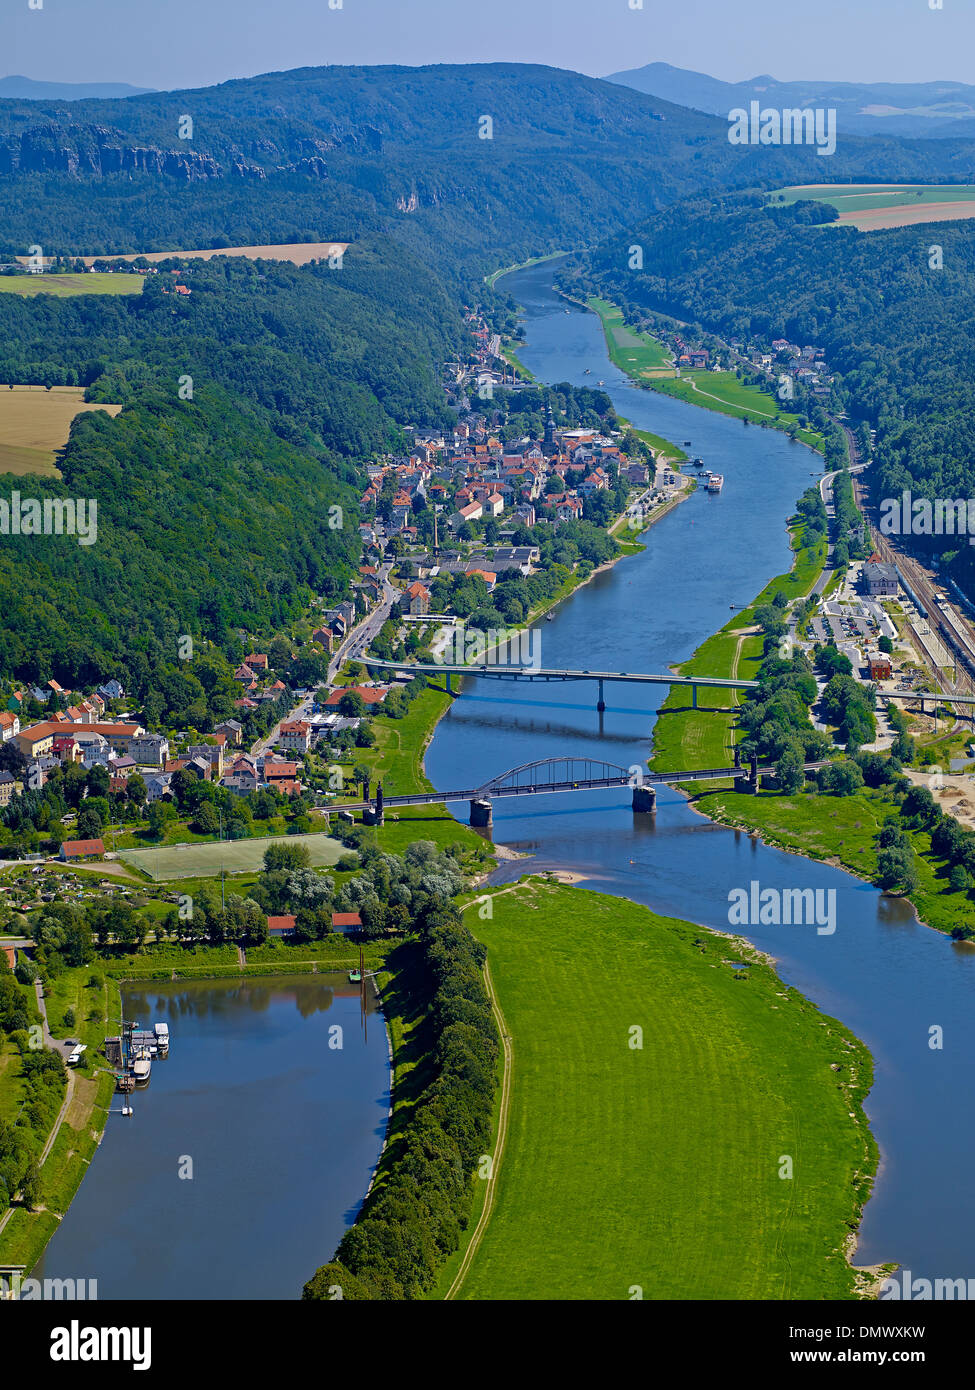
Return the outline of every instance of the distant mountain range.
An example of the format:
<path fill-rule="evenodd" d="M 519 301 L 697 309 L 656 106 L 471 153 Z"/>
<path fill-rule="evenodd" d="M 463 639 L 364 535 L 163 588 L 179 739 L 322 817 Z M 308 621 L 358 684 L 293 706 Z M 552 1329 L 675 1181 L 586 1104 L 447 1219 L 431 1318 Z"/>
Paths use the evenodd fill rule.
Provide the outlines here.
<path fill-rule="evenodd" d="M 738 83 L 729 83 L 695 71 L 682 69 L 660 61 L 639 68 L 618 72 L 605 79 L 704 113 L 726 116 L 730 110 L 758 99 L 765 107 L 792 108 L 810 105 L 836 108 L 838 129 L 851 134 L 933 138 L 970 138 L 975 132 L 975 86 L 947 81 L 907 84 L 864 84 L 822 81 L 781 82 L 768 74 Z"/>
<path fill-rule="evenodd" d="M 114 99 L 146 94 L 155 90 L 138 87 L 123 83 L 62 83 L 38 81 L 19 75 L 0 78 L 0 98 L 35 100 L 53 100 L 70 101 L 86 99 Z"/>

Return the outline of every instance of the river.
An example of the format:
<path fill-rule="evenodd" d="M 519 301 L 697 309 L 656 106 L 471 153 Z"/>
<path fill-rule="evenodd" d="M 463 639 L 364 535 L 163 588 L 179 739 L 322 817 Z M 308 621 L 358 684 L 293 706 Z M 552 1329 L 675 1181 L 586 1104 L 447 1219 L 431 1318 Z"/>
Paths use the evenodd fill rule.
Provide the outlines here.
<path fill-rule="evenodd" d="M 587 885 L 645 903 L 658 912 L 728 931 L 728 892 L 757 880 L 762 887 L 837 890 L 837 928 L 831 936 L 803 926 L 748 929 L 749 940 L 776 958 L 783 978 L 855 1031 L 875 1056 L 875 1083 L 865 1107 L 883 1156 L 875 1190 L 865 1210 L 855 1263 L 895 1262 L 929 1279 L 969 1277 L 975 1237 L 975 1209 L 958 1188 L 975 1142 L 972 1097 L 975 1081 L 975 952 L 917 923 L 911 907 L 839 870 L 776 850 L 700 817 L 677 791 L 660 789 L 655 816 L 633 815 L 627 793 L 610 792 L 495 801 L 494 840 L 537 856 L 532 867 L 566 867 L 585 874 Z M 635 424 L 690 448 L 726 478 L 722 494 L 696 493 L 645 534 L 646 550 L 597 576 L 562 605 L 553 622 L 541 624 L 541 665 L 656 672 L 685 659 L 728 619 L 730 603 L 744 605 L 791 562 L 785 522 L 821 460 L 788 437 L 634 387 L 609 359 L 598 318 L 561 300 L 553 290 L 551 263 L 512 274 L 501 283 L 525 308 L 523 362 L 541 381 L 594 386 L 602 378 L 618 412 Z M 606 686 L 606 714 L 597 715 L 595 686 L 505 685 L 468 678 L 428 749 L 425 768 L 435 787 L 474 785 L 507 768 L 556 754 L 594 756 L 628 767 L 650 753 L 654 719 L 667 687 Z M 504 864 L 496 877 L 516 878 L 527 866 L 516 861 Z M 929 1047 L 933 1026 L 943 1029 L 943 1048 Z"/>
<path fill-rule="evenodd" d="M 387 1035 L 371 992 L 364 1018 L 358 989 L 337 973 L 124 986 L 123 1015 L 143 1025 L 168 1021 L 172 1045 L 167 1058 L 154 1060 L 149 1088 L 134 1092 L 132 1117 L 120 1116 L 122 1097 L 116 1094 L 100 1148 L 74 1200 L 34 1272 L 34 1277 L 96 1280 L 99 1299 L 298 1299 L 304 1282 L 329 1258 L 363 1200 L 383 1144 L 390 1101 Z"/>

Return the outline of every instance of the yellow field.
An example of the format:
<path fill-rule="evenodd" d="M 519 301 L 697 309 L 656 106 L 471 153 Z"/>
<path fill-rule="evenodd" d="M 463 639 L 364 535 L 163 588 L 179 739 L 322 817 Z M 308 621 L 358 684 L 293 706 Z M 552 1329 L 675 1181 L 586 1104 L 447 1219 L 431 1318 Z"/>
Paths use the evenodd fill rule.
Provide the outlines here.
<path fill-rule="evenodd" d="M 0 386 L 0 473 L 59 477 L 54 451 L 63 447 L 67 441 L 72 420 L 80 413 L 100 409 L 114 416 L 121 410 L 122 406 L 87 403 L 83 401 L 83 388 L 59 386 L 50 390 L 37 386 Z"/>
<path fill-rule="evenodd" d="M 95 257 L 85 256 L 81 258 L 88 267 L 98 260 L 134 260 L 139 254 L 152 264 L 172 257 L 208 259 L 217 256 L 244 256 L 251 259 L 269 259 L 287 261 L 297 265 L 305 265 L 315 259 L 322 259 L 345 251 L 350 243 L 334 242 L 283 244 L 256 246 L 246 246 L 201 250 L 180 250 Z"/>

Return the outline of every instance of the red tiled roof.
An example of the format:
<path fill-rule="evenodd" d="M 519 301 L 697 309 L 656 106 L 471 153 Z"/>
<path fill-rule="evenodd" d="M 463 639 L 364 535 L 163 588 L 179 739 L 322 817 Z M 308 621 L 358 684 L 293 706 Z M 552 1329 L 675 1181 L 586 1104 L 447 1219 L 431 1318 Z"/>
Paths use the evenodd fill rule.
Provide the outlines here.
<path fill-rule="evenodd" d="M 64 841 L 61 848 L 66 856 L 102 855 L 104 851 L 104 842 L 100 839 Z"/>
<path fill-rule="evenodd" d="M 361 917 L 358 912 L 332 913 L 332 924 L 333 928 L 352 926 L 357 927 L 362 927 Z"/>
<path fill-rule="evenodd" d="M 269 916 L 267 919 L 268 928 L 270 932 L 279 931 L 289 931 L 294 929 L 295 923 L 295 915 L 286 914 L 285 915 Z"/>
<path fill-rule="evenodd" d="M 387 687 L 377 687 L 350 686 L 339 688 L 333 691 L 325 702 L 327 707 L 338 705 L 345 694 L 352 692 L 358 693 L 366 704 L 377 704 L 382 702 L 387 692 Z"/>

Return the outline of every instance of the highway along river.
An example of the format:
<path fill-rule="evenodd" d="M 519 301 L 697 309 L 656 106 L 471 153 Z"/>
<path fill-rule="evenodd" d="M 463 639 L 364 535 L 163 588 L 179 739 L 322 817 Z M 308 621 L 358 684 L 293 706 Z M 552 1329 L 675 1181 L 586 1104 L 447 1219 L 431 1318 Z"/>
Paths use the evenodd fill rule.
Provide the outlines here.
<path fill-rule="evenodd" d="M 818 934 L 813 926 L 749 929 L 748 938 L 777 959 L 782 977 L 852 1029 L 874 1053 L 876 1077 L 866 1108 L 883 1157 L 874 1195 L 866 1207 L 856 1263 L 896 1262 L 929 1279 L 975 1275 L 975 1205 L 966 1198 L 964 1179 L 975 1141 L 975 952 L 917 923 L 910 907 L 838 870 L 774 850 L 701 817 L 672 789 L 660 788 L 655 816 L 634 816 L 627 794 L 611 791 L 495 801 L 494 839 L 537 856 L 535 867 L 563 867 L 583 872 L 592 887 L 638 900 L 663 913 L 728 931 L 728 892 L 758 879 L 762 887 L 836 889 L 837 925 L 834 935 Z M 621 416 L 678 444 L 691 439 L 691 452 L 726 479 L 720 495 L 696 493 L 645 534 L 647 550 L 612 567 L 566 601 L 541 629 L 541 665 L 657 673 L 682 660 L 729 618 L 729 603 L 744 605 L 791 562 L 785 523 L 819 458 L 785 436 L 633 387 L 609 360 L 598 318 L 561 300 L 553 290 L 551 264 L 507 276 L 502 283 L 526 310 L 521 360 L 543 382 L 595 385 L 601 378 Z M 605 715 L 597 715 L 595 685 L 510 685 L 469 678 L 429 746 L 425 768 L 437 788 L 477 785 L 505 769 L 558 753 L 591 756 L 628 767 L 649 755 L 655 714 L 668 688 L 607 685 Z M 944 1028 L 943 1050 L 927 1046 L 932 1024 Z M 501 866 L 500 875 L 514 878 L 527 867 L 515 861 Z"/>
<path fill-rule="evenodd" d="M 389 1102 L 388 1044 L 383 1019 L 371 998 L 363 1020 L 359 991 L 342 973 L 131 985 L 123 989 L 124 1016 L 145 1026 L 167 1021 L 171 1040 L 168 1058 L 153 1060 L 150 1085 L 132 1096 L 133 1117 L 110 1114 L 100 1148 L 73 1202 L 33 1274 L 37 1277 L 97 1280 L 98 1299 L 298 1299 L 304 1282 L 328 1259 L 361 1204 L 383 1145 Z M 116 1093 L 111 1110 L 125 1103 Z"/>

